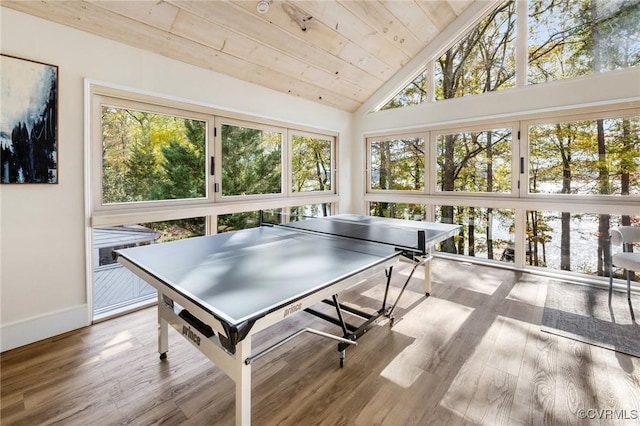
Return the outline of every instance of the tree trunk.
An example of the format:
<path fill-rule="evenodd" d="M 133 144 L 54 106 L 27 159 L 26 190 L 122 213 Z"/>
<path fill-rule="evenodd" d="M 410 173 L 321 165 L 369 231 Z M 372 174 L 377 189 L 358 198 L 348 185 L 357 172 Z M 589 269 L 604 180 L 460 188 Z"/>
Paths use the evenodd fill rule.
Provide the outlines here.
<path fill-rule="evenodd" d="M 486 148 L 487 164 L 487 192 L 489 193 L 493 192 L 493 181 L 492 158 L 492 131 L 487 131 L 487 144 Z M 488 207 L 487 212 L 487 225 L 486 229 L 487 243 L 487 251 L 488 259 L 493 259 L 493 245 L 492 232 L 493 218 L 492 209 Z"/>
<path fill-rule="evenodd" d="M 623 158 L 630 158 L 631 154 L 631 143 L 630 138 L 631 136 L 630 123 L 628 119 L 623 119 L 622 124 L 623 151 Z M 630 187 L 630 169 L 624 164 L 621 170 L 621 195 L 629 195 Z M 631 216 L 627 215 L 622 215 L 622 226 L 631 226 Z"/>
<path fill-rule="evenodd" d="M 560 266 L 561 270 L 571 270 L 570 263 L 571 259 L 570 252 L 571 239 L 570 230 L 570 213 L 566 212 L 562 212 L 561 217 L 561 253 Z M 562 143 L 562 135 L 558 136 L 562 151 L 563 169 L 562 192 L 564 194 L 569 194 L 571 190 L 571 152 L 570 148 L 571 144 L 571 139 L 567 138 L 566 145 Z"/>
<path fill-rule="evenodd" d="M 469 207 L 468 226 L 468 256 L 475 256 L 475 207 Z"/>

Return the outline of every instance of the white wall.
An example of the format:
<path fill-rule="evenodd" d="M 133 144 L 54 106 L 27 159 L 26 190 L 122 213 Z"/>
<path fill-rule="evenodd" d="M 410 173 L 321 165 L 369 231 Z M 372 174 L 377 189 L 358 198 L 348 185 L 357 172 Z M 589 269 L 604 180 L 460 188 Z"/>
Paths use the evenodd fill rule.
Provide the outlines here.
<path fill-rule="evenodd" d="M 0 185 L 0 352 L 90 324 L 91 315 L 87 303 L 85 236 L 87 220 L 84 210 L 84 78 L 91 79 L 207 104 L 215 107 L 333 131 L 340 132 L 339 171 L 339 192 L 345 201 L 340 203 L 340 211 L 351 210 L 351 179 L 349 172 L 352 138 L 352 114 L 286 95 L 117 43 L 8 9 L 0 7 L 0 51 L 5 54 L 57 65 L 59 69 L 59 121 L 58 126 L 59 148 L 58 171 L 59 183 L 55 185 Z"/>

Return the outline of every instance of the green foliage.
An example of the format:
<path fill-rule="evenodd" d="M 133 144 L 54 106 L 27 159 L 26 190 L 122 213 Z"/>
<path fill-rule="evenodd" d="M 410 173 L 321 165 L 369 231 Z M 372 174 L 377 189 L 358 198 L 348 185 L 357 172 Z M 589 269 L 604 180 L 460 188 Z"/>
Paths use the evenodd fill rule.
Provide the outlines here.
<path fill-rule="evenodd" d="M 326 139 L 294 135 L 292 139 L 292 188 L 294 192 L 324 191 L 331 188 L 331 141 Z"/>
<path fill-rule="evenodd" d="M 448 99 L 499 90 L 515 86 L 515 27 L 516 17 L 514 0 L 507 0 L 466 34 L 464 38 L 447 50 L 441 57 L 436 60 L 434 81 L 436 99 Z"/>
<path fill-rule="evenodd" d="M 371 188 L 389 190 L 420 190 L 424 189 L 425 174 L 424 169 L 425 146 L 424 139 L 420 137 L 412 138 L 398 138 L 389 140 L 375 141 L 371 142 Z"/>
<path fill-rule="evenodd" d="M 104 204 L 204 197 L 206 189 L 205 176 L 206 122 L 141 111 L 102 106 L 103 153 L 103 163 L 102 198 Z"/>
<path fill-rule="evenodd" d="M 192 218 L 168 221 L 145 223 L 141 225 L 146 228 L 151 229 L 159 233 L 160 237 L 156 241 L 156 243 L 162 243 L 199 236 L 204 236 L 206 233 L 206 222 L 204 217 L 198 217 L 196 218 Z"/>
<path fill-rule="evenodd" d="M 444 135 L 438 135 L 437 142 L 437 163 L 438 167 L 437 180 L 438 188 L 442 191 L 486 192 L 499 192 L 508 193 L 511 189 L 511 172 L 512 138 L 511 129 L 494 129 L 489 131 L 472 132 Z"/>
<path fill-rule="evenodd" d="M 640 194 L 640 178 L 636 172 L 640 169 L 640 116 L 631 116 L 598 120 L 590 120 L 530 126 L 529 131 L 529 191 L 533 193 L 558 193 L 588 195 L 608 194 L 612 195 Z M 599 147 L 598 140 L 602 137 L 604 141 L 604 151 Z M 601 188 L 608 188 L 607 192 L 603 192 Z M 598 122 L 602 123 L 599 131 Z M 604 169 L 604 175 L 599 172 Z"/>
<path fill-rule="evenodd" d="M 428 95 L 428 74 L 426 70 L 421 73 L 383 106 L 380 110 L 385 110 L 414 105 L 418 105 L 428 100 L 427 93 Z"/>
<path fill-rule="evenodd" d="M 152 199 L 171 199 L 204 198 L 206 185 L 205 180 L 205 123 L 200 121 L 185 120 L 187 142 L 181 144 L 174 140 L 169 141 L 169 144 L 161 147 L 162 157 L 161 164 L 161 176 L 152 189 Z"/>
<path fill-rule="evenodd" d="M 129 155 L 125 161 L 126 168 L 124 186 L 128 199 L 125 201 L 144 201 L 156 199 L 152 194 L 152 190 L 155 183 L 159 176 L 156 155 L 151 144 L 147 141 L 143 140 L 137 140 L 132 144 Z"/>
<path fill-rule="evenodd" d="M 425 220 L 426 214 L 425 206 L 417 204 L 391 203 L 381 202 L 372 202 L 370 205 L 370 215 L 375 216 L 411 220 Z"/>
<path fill-rule="evenodd" d="M 222 129 L 222 192 L 224 196 L 266 194 L 276 194 L 282 192 L 281 184 L 282 156 L 282 133 L 270 132 L 251 128 L 223 124 Z"/>
<path fill-rule="evenodd" d="M 528 73 L 528 83 L 537 83 L 575 77 L 593 73 L 636 66 L 640 63 L 640 2 L 636 0 L 531 0 L 529 4 Z"/>
<path fill-rule="evenodd" d="M 640 65 L 640 0 L 529 0 L 528 27 L 528 83 L 532 84 L 580 76 L 603 71 L 627 68 Z M 514 0 L 506 0 L 435 61 L 434 89 L 428 88 L 427 71 L 422 72 L 380 109 L 384 110 L 420 104 L 428 100 L 427 94 L 432 90 L 438 100 L 505 89 L 515 86 L 515 57 L 516 17 Z"/>
<path fill-rule="evenodd" d="M 259 220 L 259 211 L 252 211 L 250 212 L 242 212 L 223 215 L 219 215 L 217 219 L 218 227 L 218 233 L 222 233 L 251 228 L 258 227 L 260 223 Z"/>

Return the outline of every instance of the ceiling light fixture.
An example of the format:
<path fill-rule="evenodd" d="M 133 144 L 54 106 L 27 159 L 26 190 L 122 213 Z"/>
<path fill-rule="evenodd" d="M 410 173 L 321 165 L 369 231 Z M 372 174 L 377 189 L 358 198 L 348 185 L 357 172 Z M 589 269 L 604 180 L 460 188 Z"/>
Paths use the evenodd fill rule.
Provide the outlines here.
<path fill-rule="evenodd" d="M 270 6 L 268 1 L 264 0 L 262 0 L 258 2 L 256 8 L 257 12 L 262 14 L 266 13 L 269 9 Z"/>

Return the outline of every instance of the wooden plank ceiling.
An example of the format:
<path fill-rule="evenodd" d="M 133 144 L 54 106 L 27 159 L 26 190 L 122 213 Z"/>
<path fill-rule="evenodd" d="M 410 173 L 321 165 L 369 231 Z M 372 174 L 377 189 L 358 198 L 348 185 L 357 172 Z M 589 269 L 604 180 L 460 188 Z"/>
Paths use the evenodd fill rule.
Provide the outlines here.
<path fill-rule="evenodd" d="M 472 4 L 475 0 L 405 0 L 367 1 L 345 0 L 290 1 L 270 0 L 266 13 L 257 12 L 258 1 L 204 1 L 200 0 L 120 1 L 2 1 L 1 5 L 210 70 L 347 111 L 353 112 Z"/>

